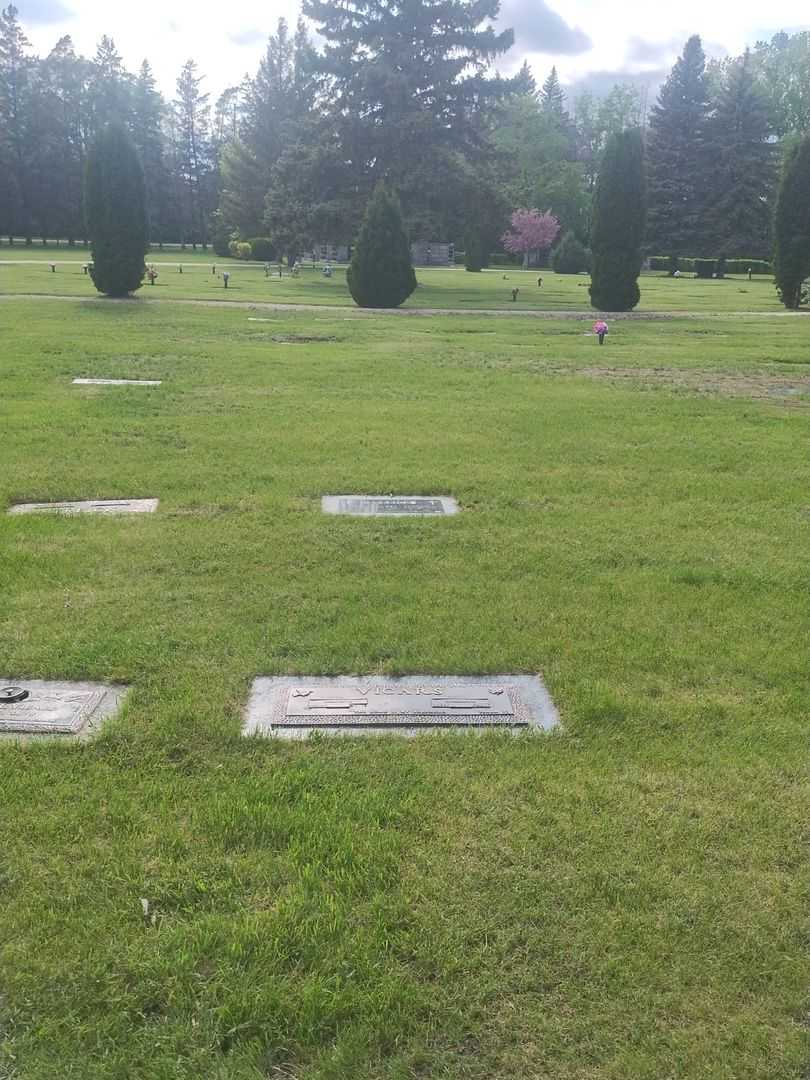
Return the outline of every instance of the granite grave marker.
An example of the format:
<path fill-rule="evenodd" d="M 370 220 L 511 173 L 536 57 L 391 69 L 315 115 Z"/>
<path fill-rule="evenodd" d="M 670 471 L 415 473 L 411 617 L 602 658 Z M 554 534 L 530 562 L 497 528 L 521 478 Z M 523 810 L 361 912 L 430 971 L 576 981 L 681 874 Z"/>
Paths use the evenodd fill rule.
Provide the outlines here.
<path fill-rule="evenodd" d="M 322 497 L 322 509 L 324 513 L 358 516 L 441 516 L 454 515 L 460 511 L 456 499 L 443 496 L 401 496 L 335 495 Z"/>
<path fill-rule="evenodd" d="M 392 678 L 376 676 L 306 677 L 260 677 L 254 681 L 246 713 L 243 734 L 259 733 L 287 738 L 302 739 L 317 731 L 329 734 L 395 733 L 412 735 L 426 731 L 450 729 L 471 730 L 496 729 L 515 731 L 530 729 L 550 730 L 559 723 L 556 710 L 540 677 L 522 675 L 467 676 L 411 676 Z"/>

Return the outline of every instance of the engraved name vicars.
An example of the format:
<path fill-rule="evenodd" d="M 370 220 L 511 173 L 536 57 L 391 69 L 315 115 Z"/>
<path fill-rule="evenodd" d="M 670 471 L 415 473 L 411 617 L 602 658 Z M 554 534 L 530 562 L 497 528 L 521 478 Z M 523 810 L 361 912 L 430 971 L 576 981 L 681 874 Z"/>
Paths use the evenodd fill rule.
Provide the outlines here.
<path fill-rule="evenodd" d="M 453 515 L 458 512 L 458 505 L 455 499 L 445 496 L 378 496 L 356 495 L 322 496 L 322 509 L 324 513 L 357 516 L 444 516 Z"/>
<path fill-rule="evenodd" d="M 244 734 L 256 732 L 299 738 L 318 729 L 328 733 L 374 731 L 399 731 L 409 733 L 434 729 L 461 728 L 552 728 L 558 723 L 557 714 L 541 680 L 535 676 L 510 675 L 506 676 L 408 676 L 397 678 L 363 677 L 260 677 L 254 681 L 246 715 Z"/>
<path fill-rule="evenodd" d="M 380 721 L 391 718 L 425 718 L 429 723 L 440 717 L 451 721 L 462 716 L 468 718 L 485 714 L 493 723 L 514 721 L 515 710 L 507 687 L 496 685 L 484 687 L 462 685 L 447 687 L 441 685 L 417 684 L 412 687 L 358 682 L 358 686 L 330 688 L 299 686 L 289 688 L 286 693 L 284 711 L 286 718 L 317 721 L 323 718 L 333 721 L 335 717 L 370 718 Z"/>

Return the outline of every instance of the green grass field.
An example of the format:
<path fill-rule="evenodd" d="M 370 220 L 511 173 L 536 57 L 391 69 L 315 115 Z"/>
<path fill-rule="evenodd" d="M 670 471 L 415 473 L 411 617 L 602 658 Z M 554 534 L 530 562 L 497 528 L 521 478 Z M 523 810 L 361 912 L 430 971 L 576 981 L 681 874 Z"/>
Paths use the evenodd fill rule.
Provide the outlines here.
<path fill-rule="evenodd" d="M 0 1076 L 5 1080 L 686 1080 L 801 1080 L 807 1062 L 807 692 L 810 352 L 802 318 L 616 322 L 604 349 L 575 322 L 457 316 L 425 319 L 355 318 L 339 311 L 272 313 L 261 323 L 239 308 L 6 300 L 0 307 L 1 501 L 159 496 L 159 513 L 141 518 L 0 517 L 0 668 L 5 676 L 121 681 L 132 687 L 126 711 L 90 744 L 0 744 Z M 257 674 L 542 672 L 562 716 L 553 736 L 452 735 L 282 743 L 239 736 L 250 681 Z M 320 494 L 344 491 L 454 494 L 464 511 L 448 520 L 327 518 L 318 511 Z M 82 276 L 2 266 L 1 290 L 89 290 Z M 454 307 L 493 277 L 446 272 L 423 290 L 432 303 Z M 739 283 L 664 282 L 669 311 L 698 286 L 708 311 Z M 73 376 L 163 378 L 161 388 L 72 387 Z M 344 302 L 340 282 L 282 282 L 290 296 Z M 165 286 L 166 295 L 209 288 L 203 268 Z M 752 290 L 772 304 L 772 285 L 754 282 Z M 245 294 L 265 288 L 245 270 Z"/>
<path fill-rule="evenodd" d="M 343 267 L 335 267 L 332 279 L 326 279 L 316 270 L 305 268 L 299 278 L 273 276 L 266 278 L 261 265 L 219 260 L 211 254 L 170 252 L 150 254 L 148 261 L 159 270 L 155 286 L 145 285 L 137 295 L 145 299 L 197 299 L 351 306 Z M 425 308 L 573 311 L 590 310 L 587 275 L 557 275 L 549 271 L 489 270 L 475 275 L 460 269 L 418 269 L 419 286 L 406 303 L 405 308 Z M 715 282 L 684 278 L 676 281 L 660 274 L 645 274 L 642 279 L 642 300 L 638 311 L 727 312 L 784 312 L 770 277 L 741 278 L 736 276 Z M 0 294 L 47 294 L 90 297 L 98 296 L 82 266 L 90 257 L 80 249 L 0 248 Z M 212 271 L 214 266 L 231 274 L 228 290 Z M 511 302 L 511 290 L 516 287 L 520 290 L 516 303 Z M 57 261 L 56 273 L 50 272 L 48 261 Z M 538 276 L 542 276 L 543 288 L 537 286 Z M 177 268 L 182 259 L 182 276 Z"/>

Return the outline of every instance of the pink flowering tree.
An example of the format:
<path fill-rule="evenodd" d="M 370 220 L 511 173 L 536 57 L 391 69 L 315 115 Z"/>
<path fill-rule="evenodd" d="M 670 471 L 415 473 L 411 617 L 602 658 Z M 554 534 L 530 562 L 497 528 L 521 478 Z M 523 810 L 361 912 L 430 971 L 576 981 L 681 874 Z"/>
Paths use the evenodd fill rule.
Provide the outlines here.
<path fill-rule="evenodd" d="M 524 255 L 524 268 L 538 261 L 540 254 L 549 250 L 556 239 L 560 229 L 559 220 L 548 211 L 541 213 L 537 210 L 528 210 L 522 209 L 514 212 L 511 218 L 511 228 L 502 238 L 503 247 L 510 253 Z"/>

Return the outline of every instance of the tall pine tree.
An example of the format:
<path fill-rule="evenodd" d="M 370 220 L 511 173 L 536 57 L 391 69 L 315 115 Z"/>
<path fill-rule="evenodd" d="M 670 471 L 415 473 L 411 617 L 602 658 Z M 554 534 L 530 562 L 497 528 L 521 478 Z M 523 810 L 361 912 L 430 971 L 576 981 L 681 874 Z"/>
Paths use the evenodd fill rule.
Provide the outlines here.
<path fill-rule="evenodd" d="M 645 184 L 644 149 L 641 133 L 638 129 L 629 129 L 611 136 L 605 149 L 594 195 L 591 233 L 592 267 L 591 301 L 593 306 L 604 311 L 625 311 L 633 309 L 640 299 L 638 280 L 642 263 L 641 246 L 644 238 L 646 197 Z"/>
<path fill-rule="evenodd" d="M 14 233 L 21 233 L 30 241 L 33 229 L 31 198 L 31 161 L 35 148 L 36 136 L 33 123 L 33 95 L 34 61 L 28 52 L 30 44 L 23 32 L 18 19 L 18 9 L 12 4 L 0 11 L 0 228 L 12 239 Z"/>
<path fill-rule="evenodd" d="M 776 202 L 774 229 L 775 236 L 774 265 L 776 284 L 782 301 L 787 309 L 797 309 L 802 301 L 803 284 L 810 275 L 810 134 L 789 151 L 785 162 Z"/>
<path fill-rule="evenodd" d="M 757 81 L 750 52 L 746 53 L 729 67 L 714 113 L 707 127 L 712 168 L 705 223 L 705 235 L 713 244 L 712 255 L 767 258 L 771 247 L 772 196 L 774 181 L 774 154 L 768 108 Z"/>
<path fill-rule="evenodd" d="M 569 118 L 566 108 L 566 101 L 564 92 L 560 83 L 556 67 L 553 66 L 550 73 L 543 84 L 540 93 L 540 102 L 542 111 L 553 118 L 561 125 L 568 124 Z"/>
<path fill-rule="evenodd" d="M 498 32 L 492 27 L 499 11 L 499 0 L 344 0 L 338 5 L 329 0 L 303 0 L 303 13 L 313 21 L 326 44 L 317 64 L 325 82 L 326 112 L 353 167 L 353 188 L 363 194 L 381 179 L 395 181 L 407 216 L 447 197 L 447 178 L 455 173 L 450 160 L 455 153 L 471 156 L 480 153 L 486 140 L 480 116 L 487 106 L 510 91 L 511 81 L 486 77 L 487 68 L 514 43 L 512 30 Z"/>
<path fill-rule="evenodd" d="M 705 72 L 705 57 L 700 38 L 694 35 L 687 42 L 683 52 L 665 83 L 651 114 L 648 142 L 648 190 L 649 196 L 648 245 L 655 253 L 696 256 L 705 254 L 709 241 L 705 235 L 704 216 L 711 179 L 707 151 L 708 88 Z"/>

